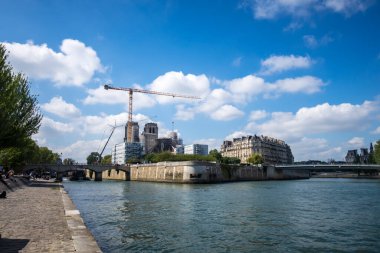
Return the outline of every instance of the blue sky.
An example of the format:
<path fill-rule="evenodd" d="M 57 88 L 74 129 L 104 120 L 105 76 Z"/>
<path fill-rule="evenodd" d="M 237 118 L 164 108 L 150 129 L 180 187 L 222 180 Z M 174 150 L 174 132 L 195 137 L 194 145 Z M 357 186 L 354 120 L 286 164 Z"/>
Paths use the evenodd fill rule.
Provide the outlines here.
<path fill-rule="evenodd" d="M 197 143 L 209 144 L 210 148 L 219 147 L 224 140 L 248 134 L 268 135 L 286 141 L 291 147 L 296 160 L 318 159 L 325 160 L 331 158 L 343 160 L 347 150 L 365 147 L 380 137 L 380 2 L 375 0 L 290 0 L 180 1 L 10 1 L 4 0 L 1 5 L 4 11 L 0 17 L 0 42 L 4 43 L 9 51 L 9 59 L 15 70 L 23 72 L 29 77 L 32 91 L 38 98 L 44 117 L 39 133 L 33 137 L 41 145 L 82 162 L 91 151 L 98 151 L 104 144 L 113 124 L 124 124 L 127 120 L 128 98 L 125 92 L 103 90 L 102 84 L 107 83 L 120 87 L 134 87 L 203 97 L 198 101 L 134 94 L 134 119 L 141 122 L 140 129 L 148 120 L 158 122 L 161 136 L 165 136 L 172 128 L 172 122 L 186 144 Z M 124 129 L 118 128 L 111 140 L 111 145 L 122 142 Z"/>

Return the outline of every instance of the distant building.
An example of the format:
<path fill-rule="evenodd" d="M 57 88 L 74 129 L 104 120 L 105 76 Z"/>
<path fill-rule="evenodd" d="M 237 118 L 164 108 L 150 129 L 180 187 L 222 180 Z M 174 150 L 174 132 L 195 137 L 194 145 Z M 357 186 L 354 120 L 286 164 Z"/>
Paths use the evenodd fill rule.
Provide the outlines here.
<path fill-rule="evenodd" d="M 158 127 L 156 123 L 147 123 L 146 125 L 145 123 L 144 131 L 142 132 L 140 140 L 142 144 L 143 148 L 143 152 L 144 154 L 148 154 L 153 152 L 155 147 L 156 147 L 158 136 Z"/>
<path fill-rule="evenodd" d="M 370 156 L 373 155 L 373 149 L 372 142 L 370 146 L 370 151 L 368 151 L 368 148 L 361 148 L 360 151 L 360 155 L 357 150 L 348 150 L 348 151 L 345 157 L 346 162 L 349 163 L 366 164 L 370 163 Z"/>
<path fill-rule="evenodd" d="M 362 148 L 361 147 L 360 152 L 361 150 L 359 158 L 361 164 L 368 164 L 369 160 L 369 153 L 367 148 Z"/>
<path fill-rule="evenodd" d="M 139 133 L 139 124 L 136 122 L 132 122 L 132 142 L 140 142 Z M 128 138 L 128 122 L 125 126 L 125 135 L 124 142 L 127 142 Z"/>
<path fill-rule="evenodd" d="M 357 150 L 348 150 L 347 155 L 346 153 L 345 159 L 347 163 L 356 163 L 358 159 L 359 156 L 358 155 Z"/>
<path fill-rule="evenodd" d="M 172 139 L 170 138 L 159 138 L 156 140 L 156 144 L 153 150 L 153 152 L 157 153 L 164 152 L 168 151 L 171 152 L 175 149 L 174 148 L 172 144 Z"/>
<path fill-rule="evenodd" d="M 183 140 L 180 138 L 178 138 L 178 133 L 173 131 L 174 132 L 170 132 L 169 135 L 169 137 L 172 141 L 172 146 L 174 147 L 178 145 L 183 145 Z"/>
<path fill-rule="evenodd" d="M 134 158 L 139 159 L 141 158 L 142 151 L 142 147 L 140 143 L 136 142 L 135 143 L 131 143 L 123 142 L 124 143 L 116 144 L 112 151 L 112 163 L 115 164 L 123 164 L 128 163 L 129 160 Z"/>
<path fill-rule="evenodd" d="M 173 153 L 176 154 L 184 154 L 184 146 L 182 145 L 176 145 L 176 147 L 174 149 Z"/>
<path fill-rule="evenodd" d="M 208 155 L 208 145 L 202 144 L 191 144 L 193 145 L 188 145 L 184 146 L 184 154 L 195 154 L 204 155 Z"/>
<path fill-rule="evenodd" d="M 269 137 L 265 136 L 244 136 L 240 138 L 234 138 L 233 141 L 224 141 L 221 147 L 221 153 L 223 157 L 235 157 L 240 159 L 242 163 L 246 163 L 248 158 L 254 153 L 258 153 L 263 157 L 264 163 L 271 164 L 291 164 L 295 161 L 290 148 L 284 141 Z"/>

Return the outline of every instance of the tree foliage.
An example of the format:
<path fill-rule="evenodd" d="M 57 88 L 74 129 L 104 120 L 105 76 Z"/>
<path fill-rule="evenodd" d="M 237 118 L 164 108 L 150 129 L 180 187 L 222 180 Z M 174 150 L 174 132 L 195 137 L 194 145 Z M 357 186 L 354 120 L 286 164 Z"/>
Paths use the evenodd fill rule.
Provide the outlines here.
<path fill-rule="evenodd" d="M 374 159 L 376 163 L 376 164 L 380 164 L 380 140 L 378 140 L 374 146 Z"/>
<path fill-rule="evenodd" d="M 27 164 L 39 164 L 43 163 L 50 164 L 59 162 L 60 160 L 59 154 L 52 151 L 46 147 L 40 147 L 30 138 L 24 139 L 24 146 L 18 147 L 11 147 L 0 149 L 0 164 L 4 166 L 9 169 L 14 169 L 17 171 L 22 167 Z"/>
<path fill-rule="evenodd" d="M 215 158 L 209 155 L 206 156 L 202 155 L 181 154 L 176 154 L 176 155 L 169 152 L 162 152 L 160 153 L 155 153 L 147 154 L 144 158 L 145 162 L 146 161 L 155 163 L 165 161 L 215 161 Z"/>
<path fill-rule="evenodd" d="M 210 151 L 209 154 L 210 156 L 214 157 L 216 161 L 220 162 L 222 158 L 222 156 L 220 152 L 216 149 L 214 149 Z"/>
<path fill-rule="evenodd" d="M 91 153 L 87 158 L 87 164 L 95 164 L 99 163 L 100 159 L 101 158 L 99 153 L 97 152 L 91 152 Z"/>
<path fill-rule="evenodd" d="M 260 154 L 256 153 L 253 153 L 247 160 L 248 163 L 255 164 L 262 164 L 263 162 L 263 158 Z"/>
<path fill-rule="evenodd" d="M 101 164 L 111 164 L 112 162 L 112 156 L 110 155 L 106 155 L 106 157 L 105 155 L 101 161 Z"/>
<path fill-rule="evenodd" d="M 7 61 L 7 56 L 5 47 L 0 44 L 0 148 L 7 148 L 24 146 L 30 136 L 38 132 L 42 116 L 39 111 L 38 104 L 36 96 L 30 94 L 29 84 L 27 78 L 21 73 L 14 74 L 12 67 Z"/>
<path fill-rule="evenodd" d="M 220 162 L 223 164 L 240 164 L 241 162 L 242 161 L 238 158 L 234 157 L 222 157 Z"/>
<path fill-rule="evenodd" d="M 71 165 L 75 164 L 75 160 L 71 158 L 66 158 L 63 160 L 63 164 L 66 165 Z"/>

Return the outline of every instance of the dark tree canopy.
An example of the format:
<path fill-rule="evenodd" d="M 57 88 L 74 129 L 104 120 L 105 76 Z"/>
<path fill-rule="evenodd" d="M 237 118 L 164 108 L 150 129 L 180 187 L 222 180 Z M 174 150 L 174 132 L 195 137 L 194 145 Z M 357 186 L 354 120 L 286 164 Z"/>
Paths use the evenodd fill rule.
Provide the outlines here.
<path fill-rule="evenodd" d="M 87 158 L 87 164 L 96 164 L 100 162 L 100 154 L 97 152 L 91 152 L 91 153 Z"/>
<path fill-rule="evenodd" d="M 379 163 L 380 165 L 380 140 L 378 140 L 374 146 L 374 159 L 378 165 Z"/>
<path fill-rule="evenodd" d="M 38 103 L 35 95 L 31 95 L 27 78 L 21 73 L 14 74 L 12 67 L 7 61 L 7 55 L 5 47 L 0 43 L 0 148 L 17 147 L 25 145 L 25 144 L 30 136 L 38 132 L 42 116 L 39 111 Z"/>
<path fill-rule="evenodd" d="M 75 164 L 75 160 L 71 158 L 66 158 L 63 160 L 63 164 L 66 165 L 71 165 Z"/>
<path fill-rule="evenodd" d="M 216 161 L 220 162 L 222 158 L 222 156 L 220 152 L 216 149 L 214 149 L 210 151 L 209 154 L 210 156 L 214 157 Z"/>
<path fill-rule="evenodd" d="M 39 147 L 32 138 L 28 138 L 24 140 L 24 145 L 19 147 L 14 147 L 4 148 L 0 149 L 0 164 L 8 169 L 15 169 L 15 171 L 19 171 L 24 165 L 29 164 L 41 164 L 39 163 L 51 164 L 59 162 L 60 160 L 59 154 L 54 152 L 46 147 Z"/>

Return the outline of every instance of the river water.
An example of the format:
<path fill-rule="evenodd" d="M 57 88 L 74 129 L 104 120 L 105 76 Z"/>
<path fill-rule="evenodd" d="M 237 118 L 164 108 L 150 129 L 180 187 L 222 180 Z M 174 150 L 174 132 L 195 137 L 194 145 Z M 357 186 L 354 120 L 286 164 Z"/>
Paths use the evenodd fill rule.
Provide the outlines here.
<path fill-rule="evenodd" d="M 193 185 L 114 181 L 92 182 L 65 182 L 64 187 L 79 210 L 87 226 L 104 252 L 261 252 L 380 252 L 380 181 L 360 179 L 311 179 L 309 180 L 277 181 L 259 181 L 203 185 Z"/>

